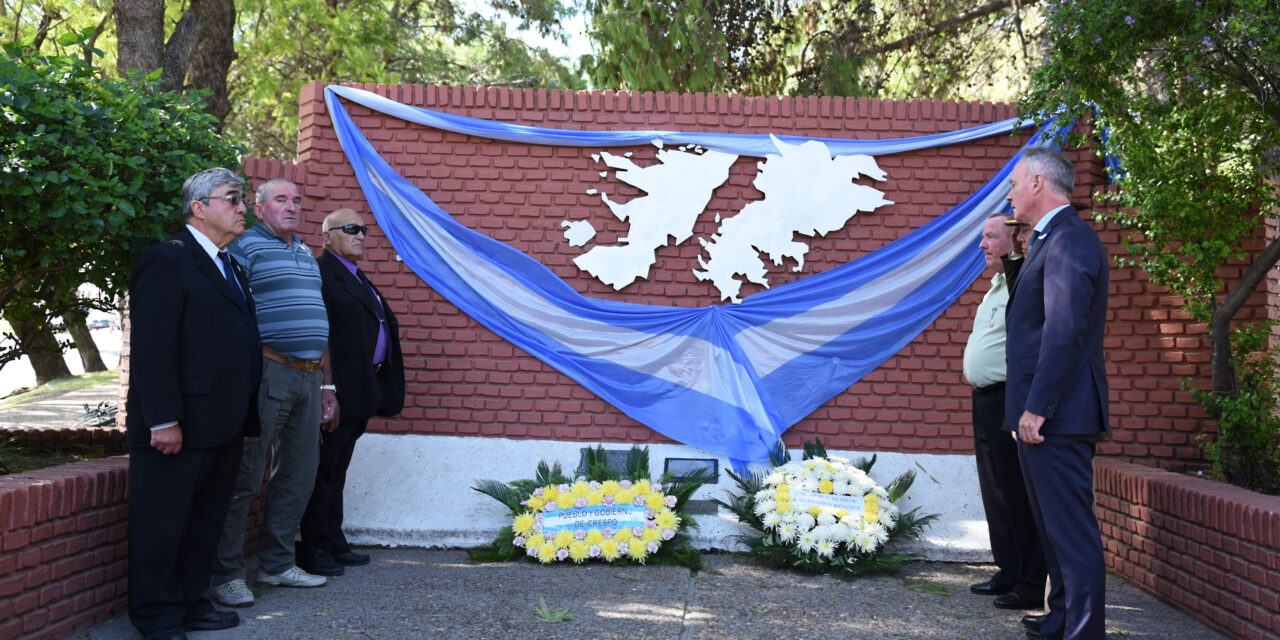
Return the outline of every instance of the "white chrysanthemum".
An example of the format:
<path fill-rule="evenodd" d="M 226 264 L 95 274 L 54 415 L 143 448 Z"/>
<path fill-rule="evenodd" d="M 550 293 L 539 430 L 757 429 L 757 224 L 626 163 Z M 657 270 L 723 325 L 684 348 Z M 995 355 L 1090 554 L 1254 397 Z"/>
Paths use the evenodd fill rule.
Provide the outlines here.
<path fill-rule="evenodd" d="M 833 463 L 838 463 L 841 465 L 849 465 L 850 462 L 848 458 L 837 456 L 828 456 L 827 459 Z"/>
<path fill-rule="evenodd" d="M 754 512 L 758 515 L 762 515 L 766 513 L 775 511 L 777 507 L 777 502 L 772 498 L 764 498 L 757 501 Z"/>
<path fill-rule="evenodd" d="M 823 540 L 818 543 L 816 548 L 821 556 L 826 558 L 830 558 L 834 555 L 836 544 L 829 540 Z"/>
<path fill-rule="evenodd" d="M 784 482 L 784 473 L 780 471 L 774 471 L 766 476 L 764 482 L 768 485 L 775 486 Z"/>
<path fill-rule="evenodd" d="M 871 536 L 864 533 L 859 533 L 854 536 L 853 544 L 861 553 L 871 553 L 875 548 L 875 544 Z"/>
<path fill-rule="evenodd" d="M 799 512 L 794 511 L 790 511 L 782 515 L 782 520 L 786 523 L 798 528 L 799 526 L 798 522 Z"/>
<path fill-rule="evenodd" d="M 811 477 L 799 479 L 795 482 L 795 488 L 800 490 L 813 492 L 818 490 L 819 484 L 819 480 L 815 477 Z"/>
<path fill-rule="evenodd" d="M 818 540 L 812 531 L 801 534 L 797 543 L 797 548 L 806 553 L 812 551 L 818 543 Z"/>
<path fill-rule="evenodd" d="M 818 524 L 825 525 L 830 525 L 836 523 L 835 515 L 826 510 L 824 510 L 818 515 L 817 520 Z"/>
<path fill-rule="evenodd" d="M 872 535 L 873 538 L 877 546 L 882 545 L 886 543 L 888 539 L 888 531 L 882 527 L 876 530 Z"/>
<path fill-rule="evenodd" d="M 775 511 L 766 512 L 762 517 L 762 521 L 765 527 L 772 529 L 777 528 L 782 521 L 781 516 Z"/>
<path fill-rule="evenodd" d="M 793 541 L 797 533 L 796 526 L 790 523 L 784 522 L 778 526 L 776 532 L 780 540 L 784 542 L 788 542 Z"/>
<path fill-rule="evenodd" d="M 812 516 L 806 512 L 798 512 L 796 518 L 796 523 L 798 527 L 804 530 L 810 530 L 815 526 L 816 522 L 813 516 Z"/>

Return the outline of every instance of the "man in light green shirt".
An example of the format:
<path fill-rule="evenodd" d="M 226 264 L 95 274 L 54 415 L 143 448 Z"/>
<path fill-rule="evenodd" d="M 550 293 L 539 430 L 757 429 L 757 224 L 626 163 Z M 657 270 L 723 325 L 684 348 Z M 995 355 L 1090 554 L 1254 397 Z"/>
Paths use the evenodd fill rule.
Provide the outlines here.
<path fill-rule="evenodd" d="M 1009 288 L 1002 259 L 1013 250 L 1013 229 L 1004 223 L 1011 217 L 1007 214 L 995 214 L 984 225 L 980 246 L 990 270 L 994 272 L 990 289 L 979 306 L 963 358 L 963 374 L 973 388 L 972 405 L 974 443 L 980 489 L 988 524 L 992 553 L 999 570 L 989 581 L 970 586 L 972 593 L 997 596 L 993 606 L 1006 609 L 1029 609 L 1042 607 L 1047 569 L 1019 465 L 1017 448 L 1004 421 L 1006 367 L 1005 352 L 1005 311 L 1009 298 Z"/>

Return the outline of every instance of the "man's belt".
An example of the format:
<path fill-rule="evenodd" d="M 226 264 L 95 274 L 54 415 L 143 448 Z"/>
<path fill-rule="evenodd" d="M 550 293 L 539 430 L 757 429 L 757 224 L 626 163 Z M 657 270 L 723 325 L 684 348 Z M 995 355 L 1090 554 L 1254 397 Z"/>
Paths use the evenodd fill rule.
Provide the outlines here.
<path fill-rule="evenodd" d="M 275 362 L 280 363 L 292 368 L 300 369 L 306 372 L 312 372 L 321 367 L 321 360 L 307 360 L 289 357 L 263 344 L 262 352 L 264 357 Z"/>
<path fill-rule="evenodd" d="M 1001 391 L 1005 388 L 1005 382 L 1001 381 L 984 387 L 974 387 L 974 392 L 979 395 L 985 395 Z"/>

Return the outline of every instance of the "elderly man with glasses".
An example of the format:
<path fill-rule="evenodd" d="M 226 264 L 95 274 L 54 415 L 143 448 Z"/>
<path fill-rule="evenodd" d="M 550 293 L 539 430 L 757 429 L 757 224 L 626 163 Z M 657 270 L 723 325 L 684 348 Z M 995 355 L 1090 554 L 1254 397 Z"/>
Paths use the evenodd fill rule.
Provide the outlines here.
<path fill-rule="evenodd" d="M 405 392 L 404 370 L 396 318 L 386 300 L 357 265 L 365 257 L 368 228 L 358 212 L 345 208 L 334 211 L 323 221 L 324 252 L 319 259 L 324 299 L 330 326 L 331 381 L 336 391 L 340 411 L 324 423 L 315 487 L 301 525 L 301 542 L 298 549 L 299 565 L 310 572 L 333 576 L 344 572 L 344 567 L 369 563 L 370 555 L 354 552 L 343 532 L 343 494 L 347 472 L 357 439 L 363 434 L 371 416 L 394 416 L 402 410 Z"/>

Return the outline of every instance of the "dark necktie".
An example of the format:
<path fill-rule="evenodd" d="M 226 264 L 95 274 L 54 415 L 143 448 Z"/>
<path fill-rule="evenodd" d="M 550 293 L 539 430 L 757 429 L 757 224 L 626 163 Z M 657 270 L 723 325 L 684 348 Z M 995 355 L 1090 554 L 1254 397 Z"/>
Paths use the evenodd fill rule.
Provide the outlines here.
<path fill-rule="evenodd" d="M 371 283 L 361 270 L 357 269 L 357 277 L 365 287 L 372 303 L 376 314 L 381 324 L 385 325 L 385 315 L 381 301 Z"/>
<path fill-rule="evenodd" d="M 221 263 L 223 272 L 229 287 L 236 296 L 237 301 L 243 306 L 246 306 L 246 301 L 243 293 L 237 280 L 230 256 L 228 251 L 224 250 L 218 252 L 218 258 Z"/>

